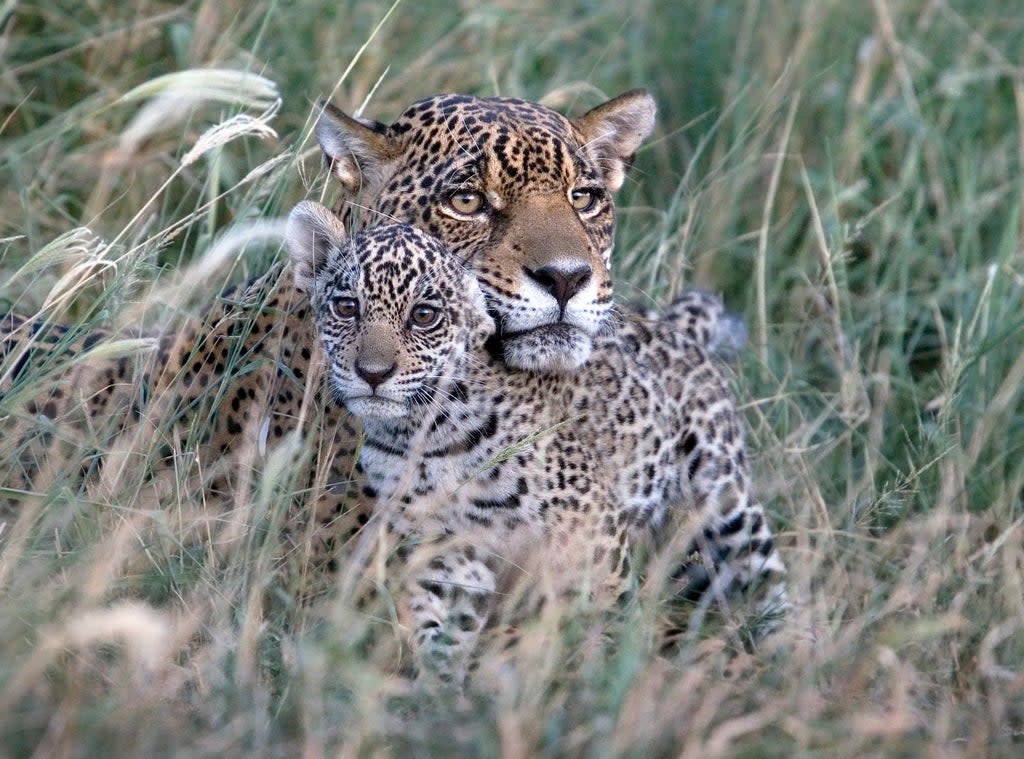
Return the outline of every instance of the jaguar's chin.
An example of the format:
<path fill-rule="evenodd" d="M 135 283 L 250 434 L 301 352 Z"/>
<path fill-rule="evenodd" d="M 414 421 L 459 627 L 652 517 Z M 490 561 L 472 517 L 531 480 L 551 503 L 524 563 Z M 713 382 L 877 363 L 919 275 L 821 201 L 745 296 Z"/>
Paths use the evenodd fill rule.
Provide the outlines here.
<path fill-rule="evenodd" d="M 344 398 L 344 405 L 353 415 L 364 420 L 370 420 L 389 421 L 403 418 L 407 415 L 408 409 L 404 403 L 377 395 L 362 395 Z"/>
<path fill-rule="evenodd" d="M 592 350 L 592 337 L 579 328 L 563 322 L 536 327 L 531 330 L 502 336 L 501 343 L 504 363 L 511 368 L 544 373 L 569 373 L 577 371 L 589 360 Z"/>

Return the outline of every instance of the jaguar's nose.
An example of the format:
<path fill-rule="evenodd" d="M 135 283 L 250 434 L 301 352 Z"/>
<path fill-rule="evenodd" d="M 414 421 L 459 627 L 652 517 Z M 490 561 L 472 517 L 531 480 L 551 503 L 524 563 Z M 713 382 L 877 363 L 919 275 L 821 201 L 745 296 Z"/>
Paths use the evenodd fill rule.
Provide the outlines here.
<path fill-rule="evenodd" d="M 357 362 L 355 366 L 356 374 L 370 385 L 374 390 L 376 388 L 394 374 L 397 368 L 397 363 L 393 362 L 388 366 L 384 364 L 376 363 L 363 363 Z"/>
<path fill-rule="evenodd" d="M 592 271 L 590 265 L 582 264 L 569 267 L 564 267 L 553 265 L 545 266 L 535 270 L 524 267 L 525 274 L 538 284 L 555 298 L 562 312 L 568 301 L 585 287 L 591 279 Z"/>

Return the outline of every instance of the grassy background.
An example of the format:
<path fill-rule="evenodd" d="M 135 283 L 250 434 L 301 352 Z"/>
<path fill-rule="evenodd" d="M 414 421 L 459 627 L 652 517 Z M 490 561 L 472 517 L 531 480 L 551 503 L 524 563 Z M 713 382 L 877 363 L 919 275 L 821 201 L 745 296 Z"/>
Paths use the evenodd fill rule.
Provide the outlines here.
<path fill-rule="evenodd" d="M 738 366 L 736 387 L 748 416 L 760 490 L 778 527 L 801 605 L 790 626 L 754 657 L 737 656 L 710 630 L 661 657 L 652 631 L 662 610 L 656 597 L 625 610 L 596 645 L 586 625 L 538 651 L 492 695 L 476 694 L 458 709 L 404 695 L 368 632 L 374 623 L 336 604 L 315 623 L 290 606 L 289 587 L 279 588 L 281 614 L 265 605 L 281 517 L 282 467 L 269 466 L 235 521 L 255 528 L 203 541 L 198 502 L 150 507 L 132 490 L 96 508 L 57 484 L 37 503 L 38 517 L 24 544 L 0 555 L 0 744 L 13 755 L 376 755 L 783 756 L 1018 756 L 1024 744 L 1024 416 L 1019 388 L 1024 378 L 1024 170 L 1024 24 L 1017 2 L 779 0 L 591 2 L 423 2 L 389 6 L 373 2 L 137 2 L 0 4 L 0 303 L 31 314 L 62 287 L 56 317 L 79 325 L 122 326 L 191 310 L 279 255 L 275 245 L 246 249 L 186 293 L 163 286 L 193 272 L 221 234 L 279 214 L 324 185 L 308 133 L 311 103 L 323 96 L 387 122 L 414 99 L 444 90 L 523 96 L 576 112 L 632 86 L 647 86 L 659 102 L 659 127 L 622 194 L 616 280 L 622 297 L 659 299 L 691 283 L 717 289 L 750 320 L 752 344 Z M 236 114 L 260 115 L 262 104 L 211 101 L 140 120 L 147 100 L 121 97 L 157 76 L 203 66 L 258 72 L 275 84 L 283 103 L 271 121 L 277 138 L 238 137 L 184 166 L 182 159 L 206 130 Z"/>

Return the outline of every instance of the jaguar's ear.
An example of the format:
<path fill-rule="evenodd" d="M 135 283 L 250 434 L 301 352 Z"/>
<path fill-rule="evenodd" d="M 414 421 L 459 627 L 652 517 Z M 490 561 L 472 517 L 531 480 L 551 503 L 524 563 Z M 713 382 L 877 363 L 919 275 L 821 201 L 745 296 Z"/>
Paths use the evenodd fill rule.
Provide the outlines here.
<path fill-rule="evenodd" d="M 401 153 L 401 145 L 388 134 L 388 126 L 371 120 L 351 117 L 325 100 L 319 103 L 320 115 L 315 127 L 315 134 L 331 172 L 341 183 L 346 192 L 354 194 L 363 186 L 372 186 L 383 177 L 386 165 Z"/>
<path fill-rule="evenodd" d="M 288 218 L 286 230 L 286 242 L 292 266 L 295 285 L 300 290 L 308 293 L 312 291 L 316 275 L 326 262 L 330 251 L 344 242 L 346 235 L 343 223 L 323 205 L 312 201 L 302 201 L 293 209 Z"/>
<path fill-rule="evenodd" d="M 608 189 L 613 192 L 619 189 L 632 162 L 636 151 L 653 130 L 655 122 L 656 106 L 654 99 L 645 90 L 635 89 L 622 94 L 591 110 L 573 122 L 585 139 L 583 148 L 601 169 Z"/>

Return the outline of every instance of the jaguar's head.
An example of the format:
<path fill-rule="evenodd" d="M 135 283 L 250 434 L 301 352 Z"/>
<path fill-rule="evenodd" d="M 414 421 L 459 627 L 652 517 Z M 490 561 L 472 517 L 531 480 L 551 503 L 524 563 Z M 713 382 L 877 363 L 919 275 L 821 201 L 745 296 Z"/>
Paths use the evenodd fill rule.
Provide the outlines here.
<path fill-rule="evenodd" d="M 615 226 L 613 195 L 621 186 L 635 152 L 654 127 L 655 105 L 646 91 L 629 91 L 573 120 L 539 104 L 511 98 L 482 98 L 460 95 L 438 95 L 413 104 L 391 125 L 353 118 L 325 103 L 315 132 L 345 195 L 336 212 L 359 226 L 397 220 L 428 231 L 473 268 L 498 327 L 505 362 L 509 367 L 545 371 L 573 372 L 590 357 L 592 337 L 601 330 L 612 309 L 612 286 L 609 269 Z"/>
<path fill-rule="evenodd" d="M 395 420 L 408 417 L 446 397 L 495 328 L 473 273 L 440 242 L 421 230 L 405 224 L 378 225 L 348 237 L 341 221 L 325 207 L 309 201 L 298 204 L 289 217 L 287 239 L 296 285 L 309 294 L 318 335 L 328 361 L 330 381 L 337 398 L 355 415 L 366 420 Z"/>

